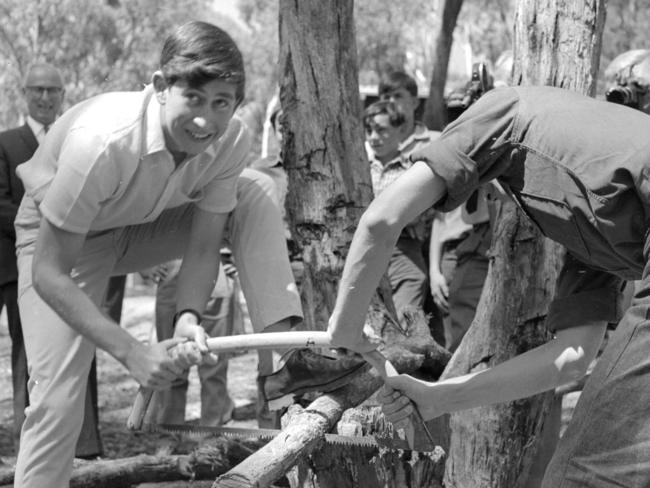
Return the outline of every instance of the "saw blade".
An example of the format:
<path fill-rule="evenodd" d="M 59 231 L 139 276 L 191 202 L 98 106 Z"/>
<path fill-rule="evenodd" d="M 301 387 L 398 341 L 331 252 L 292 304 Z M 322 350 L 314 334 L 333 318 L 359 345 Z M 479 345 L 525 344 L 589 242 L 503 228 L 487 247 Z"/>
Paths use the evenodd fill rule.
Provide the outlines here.
<path fill-rule="evenodd" d="M 279 429 L 249 428 L 241 428 L 221 426 L 202 426 L 187 424 L 163 424 L 146 424 L 143 430 L 154 432 L 163 432 L 177 434 L 187 434 L 191 436 L 223 436 L 241 439 L 255 439 L 270 440 L 280 435 L 283 431 Z M 406 440 L 398 438 L 367 436 L 348 436 L 326 433 L 323 439 L 329 444 L 344 445 L 377 449 L 382 448 L 393 450 L 411 450 Z"/>

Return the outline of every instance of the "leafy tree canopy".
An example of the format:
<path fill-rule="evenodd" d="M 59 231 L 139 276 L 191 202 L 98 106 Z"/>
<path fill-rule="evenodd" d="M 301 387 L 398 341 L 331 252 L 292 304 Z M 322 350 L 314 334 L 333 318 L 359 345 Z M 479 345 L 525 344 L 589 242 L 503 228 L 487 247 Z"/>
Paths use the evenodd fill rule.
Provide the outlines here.
<path fill-rule="evenodd" d="M 267 103 L 277 93 L 278 27 L 278 0 L 239 0 L 239 20 L 220 15 L 218 1 L 209 0 L 4 0 L 0 3 L 0 17 L 11 20 L 0 23 L 0 129 L 16 125 L 24 111 L 21 87 L 26 70 L 33 61 L 50 61 L 62 70 L 66 83 L 66 107 L 95 94 L 106 91 L 139 89 L 147 83 L 157 63 L 161 41 L 177 25 L 193 18 L 211 21 L 227 30 L 235 39 L 243 52 L 247 70 L 246 118 L 256 131 L 260 129 Z M 375 84 L 384 71 L 403 69 L 415 75 L 425 87 L 432 71 L 433 51 L 443 0 L 410 0 L 406 2 L 392 2 L 385 0 L 360 0 L 354 3 L 360 84 Z M 457 41 L 470 46 L 474 59 L 494 63 L 502 52 L 511 49 L 515 0 L 464 0 L 457 24 Z M 629 49 L 650 48 L 650 13 L 645 0 L 609 0 L 601 61 L 601 74 L 613 58 Z"/>
<path fill-rule="evenodd" d="M 139 89 L 150 80 L 151 73 L 156 69 L 162 39 L 177 25 L 192 18 L 200 18 L 210 12 L 208 0 L 108 0 L 103 2 L 80 0 L 3 0 L 0 6 L 0 15 L 11 22 L 0 22 L 0 84 L 2 107 L 0 114 L 0 127 L 5 128 L 15 125 L 25 110 L 21 90 L 26 71 L 33 62 L 44 61 L 54 64 L 62 71 L 66 86 L 66 107 L 93 95 L 106 91 Z"/>

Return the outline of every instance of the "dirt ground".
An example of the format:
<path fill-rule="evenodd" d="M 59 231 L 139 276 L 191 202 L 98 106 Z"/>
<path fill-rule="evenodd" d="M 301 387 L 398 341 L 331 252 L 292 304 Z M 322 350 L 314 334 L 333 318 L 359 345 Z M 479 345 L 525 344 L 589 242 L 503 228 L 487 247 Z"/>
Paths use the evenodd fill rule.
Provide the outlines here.
<path fill-rule="evenodd" d="M 100 431 L 104 449 L 104 457 L 108 459 L 132 456 L 139 454 L 154 454 L 161 445 L 162 436 L 157 434 L 134 433 L 127 430 L 126 421 L 137 390 L 137 383 L 130 376 L 124 367 L 103 351 L 98 351 L 98 396 L 100 424 Z M 12 465 L 15 460 L 11 431 L 12 419 L 12 388 L 11 384 L 10 343 L 6 323 L 6 319 L 3 315 L 0 319 L 0 461 Z M 154 299 L 152 287 L 128 287 L 124 305 L 121 326 L 141 340 L 148 341 L 155 337 L 153 326 Z M 254 402 L 256 392 L 255 384 L 257 364 L 257 356 L 253 351 L 233 358 L 229 366 L 228 384 L 230 393 L 237 407 Z M 197 420 L 200 414 L 199 381 L 195 369 L 190 374 L 190 384 L 186 417 L 188 421 Z M 191 438 L 183 438 L 176 444 L 176 452 L 189 452 L 197 443 Z M 228 425 L 246 427 L 256 427 L 256 422 L 252 417 L 237 421 L 231 421 Z"/>

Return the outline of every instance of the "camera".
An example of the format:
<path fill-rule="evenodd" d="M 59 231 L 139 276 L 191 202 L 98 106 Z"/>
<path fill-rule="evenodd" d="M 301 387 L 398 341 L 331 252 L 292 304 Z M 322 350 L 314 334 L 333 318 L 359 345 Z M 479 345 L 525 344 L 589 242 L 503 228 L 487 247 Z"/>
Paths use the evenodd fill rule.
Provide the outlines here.
<path fill-rule="evenodd" d="M 447 112 L 447 117 L 449 122 L 453 121 L 481 96 L 486 92 L 493 88 L 493 84 L 492 77 L 489 73 L 485 62 L 473 63 L 471 80 L 462 88 L 452 91 L 447 97 L 445 101 Z"/>
<path fill-rule="evenodd" d="M 638 109 L 640 108 L 640 101 L 643 95 L 647 92 L 647 88 L 641 88 L 638 84 L 634 83 L 629 85 L 617 85 L 612 87 L 607 90 L 605 96 L 607 101 Z"/>

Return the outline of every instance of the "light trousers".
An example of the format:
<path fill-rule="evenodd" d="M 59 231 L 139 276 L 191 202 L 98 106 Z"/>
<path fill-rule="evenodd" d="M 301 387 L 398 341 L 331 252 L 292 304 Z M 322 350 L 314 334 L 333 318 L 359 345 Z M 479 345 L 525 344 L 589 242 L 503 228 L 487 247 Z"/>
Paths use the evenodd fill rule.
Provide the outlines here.
<path fill-rule="evenodd" d="M 15 475 L 15 486 L 23 488 L 68 487 L 75 445 L 80 429 L 88 374 L 95 352 L 95 345 L 71 328 L 40 298 L 31 283 L 33 249 L 32 245 L 19 248 L 19 301 L 28 363 L 30 371 L 29 392 L 31 404 L 26 411 Z M 238 204 L 230 215 L 228 235 L 252 322 L 269 325 L 283 319 L 302 316 L 300 300 L 290 267 L 281 216 L 269 193 L 273 184 L 269 177 L 253 170 L 245 170 L 238 182 Z M 166 210 L 153 222 L 89 234 L 71 275 L 79 287 L 99 306 L 103 298 L 109 277 L 138 271 L 182 256 L 189 234 L 193 211 L 192 204 Z M 221 241 L 214 244 L 221 247 Z"/>

